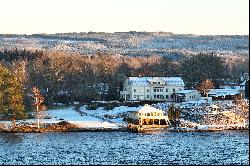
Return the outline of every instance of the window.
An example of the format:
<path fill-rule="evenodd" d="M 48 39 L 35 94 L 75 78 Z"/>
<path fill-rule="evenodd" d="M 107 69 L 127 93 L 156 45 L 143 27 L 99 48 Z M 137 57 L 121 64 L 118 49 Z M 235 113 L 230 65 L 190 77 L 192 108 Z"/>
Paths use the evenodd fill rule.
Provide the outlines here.
<path fill-rule="evenodd" d="M 150 113 L 147 113 L 147 116 L 150 116 Z"/>
<path fill-rule="evenodd" d="M 154 89 L 154 92 L 156 92 L 156 89 Z"/>
<path fill-rule="evenodd" d="M 160 84 L 160 82 L 157 83 Z"/>
<path fill-rule="evenodd" d="M 157 113 L 157 116 L 160 116 L 160 113 Z"/>
<path fill-rule="evenodd" d="M 153 113 L 151 113 L 151 116 L 153 116 Z"/>
<path fill-rule="evenodd" d="M 163 92 L 163 89 L 160 89 L 160 92 Z"/>
<path fill-rule="evenodd" d="M 159 89 L 157 89 L 157 92 L 159 92 Z"/>
<path fill-rule="evenodd" d="M 195 94 L 194 97 L 195 99 Z"/>
<path fill-rule="evenodd" d="M 149 94 L 148 96 L 147 94 L 147 98 L 150 98 Z"/>
<path fill-rule="evenodd" d="M 170 98 L 168 97 L 170 96 L 166 95 L 166 99 Z"/>
<path fill-rule="evenodd" d="M 134 98 L 136 98 L 136 95 L 134 95 Z"/>
<path fill-rule="evenodd" d="M 173 89 L 174 94 L 175 93 L 175 89 Z"/>
<path fill-rule="evenodd" d="M 134 92 L 136 92 L 136 89 L 134 89 Z"/>
<path fill-rule="evenodd" d="M 168 89 L 166 87 L 166 92 L 168 92 Z"/>
<path fill-rule="evenodd" d="M 154 95 L 154 100 L 156 97 L 156 95 Z"/>
<path fill-rule="evenodd" d="M 147 89 L 147 92 L 149 92 L 149 89 Z"/>

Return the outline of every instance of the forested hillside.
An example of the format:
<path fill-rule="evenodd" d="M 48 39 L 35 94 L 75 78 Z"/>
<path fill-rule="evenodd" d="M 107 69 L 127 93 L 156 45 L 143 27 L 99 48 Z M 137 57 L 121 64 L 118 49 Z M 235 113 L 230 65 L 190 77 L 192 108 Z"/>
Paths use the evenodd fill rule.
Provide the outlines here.
<path fill-rule="evenodd" d="M 183 78 L 188 89 L 196 89 L 198 84 L 207 79 L 211 79 L 217 88 L 223 85 L 235 84 L 239 83 L 240 74 L 249 70 L 248 36 L 205 36 L 183 35 L 176 35 L 169 33 L 149 33 L 129 32 L 127 33 L 115 33 L 111 34 L 101 33 L 82 33 L 46 35 L 45 34 L 33 35 L 0 35 L 0 94 L 1 100 L 0 107 L 0 114 L 16 114 L 21 116 L 24 110 L 28 110 L 32 108 L 32 87 L 38 87 L 45 99 L 45 104 L 49 106 L 56 102 L 60 102 L 69 104 L 75 101 L 88 102 L 94 100 L 119 100 L 119 94 L 125 79 L 129 76 L 179 76 Z"/>

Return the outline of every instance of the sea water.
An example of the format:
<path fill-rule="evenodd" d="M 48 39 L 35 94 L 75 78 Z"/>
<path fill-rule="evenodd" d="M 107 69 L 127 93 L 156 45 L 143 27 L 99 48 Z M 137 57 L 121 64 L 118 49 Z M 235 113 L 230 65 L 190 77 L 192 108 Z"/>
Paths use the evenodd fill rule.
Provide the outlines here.
<path fill-rule="evenodd" d="M 105 165 L 140 164 L 154 165 L 173 164 L 183 164 L 187 165 L 192 164 L 238 164 L 249 165 L 249 131 L 219 131 L 217 132 L 192 132 L 184 133 L 166 132 L 146 133 L 112 132 L 73 132 L 51 133 L 0 133 L 0 164 L 27 164 L 31 165 L 36 164 L 99 164 Z"/>

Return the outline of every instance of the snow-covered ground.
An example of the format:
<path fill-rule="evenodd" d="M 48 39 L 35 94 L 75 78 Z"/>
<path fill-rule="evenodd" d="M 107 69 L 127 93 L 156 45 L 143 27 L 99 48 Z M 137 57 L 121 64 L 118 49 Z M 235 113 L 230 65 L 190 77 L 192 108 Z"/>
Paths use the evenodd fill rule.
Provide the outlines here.
<path fill-rule="evenodd" d="M 115 107 L 114 109 L 110 110 L 106 110 L 102 107 L 100 107 L 95 110 L 87 110 L 85 106 L 83 107 L 81 107 L 80 110 L 83 113 L 85 113 L 90 116 L 99 118 L 105 121 L 116 124 L 118 126 L 122 127 L 127 125 L 127 123 L 123 121 L 123 118 L 128 111 L 133 111 L 138 110 L 139 107 L 129 107 L 125 106 Z M 109 117 L 113 117 L 111 118 L 107 118 L 107 116 Z"/>
<path fill-rule="evenodd" d="M 76 111 L 74 107 L 70 107 L 61 109 L 54 109 L 43 112 L 45 116 L 50 118 L 45 118 L 43 119 L 43 123 L 48 124 L 54 123 L 58 123 L 62 121 L 66 121 L 70 123 L 74 124 L 81 128 L 111 128 L 116 129 L 122 127 L 126 127 L 127 123 L 123 121 L 123 118 L 125 114 L 129 111 L 134 111 L 139 108 L 137 107 L 131 107 L 123 106 L 117 107 L 112 110 L 106 110 L 102 107 L 100 107 L 95 110 L 88 110 L 87 111 L 86 106 L 82 106 L 79 111 Z M 37 121 L 35 120 L 37 119 L 28 119 L 24 120 L 19 120 L 15 123 L 27 123 L 31 124 Z M 0 123 L 8 125 L 11 125 L 11 121 L 1 121 Z M 112 117 L 114 118 L 109 118 Z"/>
<path fill-rule="evenodd" d="M 82 106 L 79 111 L 77 111 L 72 107 L 62 109 L 58 109 L 50 110 L 46 111 L 46 114 L 52 118 L 50 119 L 44 119 L 43 122 L 46 123 L 57 123 L 63 120 L 76 125 L 82 128 L 113 128 L 126 127 L 127 123 L 123 121 L 123 117 L 127 114 L 128 111 L 134 111 L 138 109 L 138 107 L 130 107 L 124 106 L 116 107 L 112 110 L 106 110 L 102 107 L 100 107 L 95 110 L 88 110 L 87 111 L 86 106 Z"/>
<path fill-rule="evenodd" d="M 47 115 L 51 117 L 51 119 L 47 119 L 47 121 L 51 121 L 55 122 L 55 121 L 59 122 L 63 120 L 76 125 L 81 128 L 118 128 L 119 126 L 114 123 L 107 122 L 100 118 L 92 116 L 93 115 L 85 115 L 78 113 L 80 112 L 75 111 L 74 107 L 70 107 L 70 108 L 50 110 L 46 112 Z M 46 122 L 45 120 L 44 122 Z"/>
<path fill-rule="evenodd" d="M 186 126 L 190 126 L 202 128 L 210 126 L 211 128 L 215 125 L 221 126 L 222 125 L 238 125 L 242 126 L 243 122 L 248 125 L 249 123 L 248 116 L 249 118 L 248 112 L 245 112 L 245 114 L 242 114 L 242 107 L 236 104 L 231 101 L 216 101 L 212 102 L 196 101 L 197 102 L 179 103 L 175 103 L 175 106 L 182 108 L 182 114 L 180 118 L 181 122 Z M 66 108 L 60 109 L 52 109 L 44 112 L 47 118 L 43 119 L 43 123 L 58 123 L 62 121 L 66 121 L 70 123 L 75 124 L 81 128 L 111 128 L 115 129 L 128 126 L 127 124 L 123 119 L 129 111 L 134 111 L 138 110 L 143 106 L 137 107 L 120 106 L 110 110 L 105 110 L 104 107 L 100 107 L 95 110 L 87 110 L 85 106 L 79 107 L 81 108 L 77 111 L 74 106 Z M 159 103 L 151 105 L 156 108 L 161 109 L 167 114 L 167 110 L 172 103 Z M 208 114 L 211 109 L 214 104 L 219 108 L 218 110 L 220 121 L 218 124 L 218 116 Z M 34 119 L 28 119 L 24 121 L 20 120 L 16 122 L 18 123 L 26 122 L 31 124 L 37 121 Z M 11 125 L 11 121 L 0 121 L 1 124 Z M 249 103 L 250 102 L 246 101 L 247 105 L 245 110 L 249 110 Z M 244 115 L 244 117 L 240 117 Z"/>

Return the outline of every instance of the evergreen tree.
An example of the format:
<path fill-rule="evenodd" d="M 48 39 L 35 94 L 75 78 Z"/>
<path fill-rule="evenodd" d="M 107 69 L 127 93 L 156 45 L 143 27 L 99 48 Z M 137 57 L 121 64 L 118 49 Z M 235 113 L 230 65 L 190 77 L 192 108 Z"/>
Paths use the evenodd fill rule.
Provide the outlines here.
<path fill-rule="evenodd" d="M 2 114 L 11 119 L 13 123 L 13 126 L 15 126 L 15 122 L 16 118 L 24 118 L 25 116 L 23 100 L 24 96 L 23 91 L 23 86 L 19 79 L 7 68 L 4 65 L 0 64 L 0 114 Z"/>
<path fill-rule="evenodd" d="M 207 78 L 213 79 L 215 87 L 219 87 L 222 84 L 225 77 L 225 71 L 222 59 L 212 53 L 210 54 L 201 54 L 194 56 L 187 60 L 183 61 L 181 69 L 184 80 L 186 82 L 186 86 L 189 88 L 195 89 L 199 82 L 201 82 Z"/>

